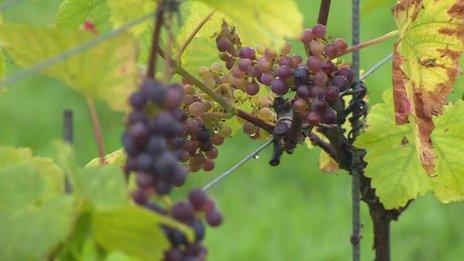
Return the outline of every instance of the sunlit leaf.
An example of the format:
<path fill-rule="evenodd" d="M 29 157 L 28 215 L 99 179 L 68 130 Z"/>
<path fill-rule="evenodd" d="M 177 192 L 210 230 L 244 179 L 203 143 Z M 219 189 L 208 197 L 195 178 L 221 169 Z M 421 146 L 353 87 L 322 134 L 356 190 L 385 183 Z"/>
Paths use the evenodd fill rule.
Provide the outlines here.
<path fill-rule="evenodd" d="M 136 87 L 137 72 L 136 67 L 136 49 L 134 43 L 128 35 L 120 35 L 57 64 L 47 69 L 43 73 L 65 83 L 87 98 L 104 100 L 113 108 L 117 110 L 125 110 L 127 106 L 127 99 L 129 95 Z M 29 67 L 45 59 L 53 57 L 88 41 L 94 37 L 91 33 L 80 31 L 65 31 L 22 25 L 2 24 L 0 28 L 0 42 L 12 55 L 15 62 L 20 66 Z"/>
<path fill-rule="evenodd" d="M 124 150 L 125 149 L 119 149 L 105 156 L 105 160 L 108 165 L 114 166 L 122 168 L 124 165 L 127 158 L 126 154 Z M 95 167 L 100 165 L 100 158 L 95 158 L 90 161 L 86 166 L 87 167 Z"/>
<path fill-rule="evenodd" d="M 109 20 L 110 15 L 106 0 L 64 0 L 60 6 L 60 9 L 57 16 L 57 27 L 63 29 L 75 29 L 82 28 L 84 22 L 88 21 L 93 23 L 100 32 L 108 31 L 111 27 Z"/>
<path fill-rule="evenodd" d="M 136 19 L 151 13 L 155 13 L 156 2 L 157 4 L 158 0 L 129 0 L 125 1 L 107 1 L 107 4 L 111 12 L 111 19 L 115 27 L 119 27 L 123 25 Z M 154 22 L 150 19 L 132 28 L 131 30 L 135 35 L 139 36 L 151 27 Z"/>
<path fill-rule="evenodd" d="M 356 145 L 368 149 L 365 159 L 368 163 L 365 174 L 372 179 L 372 185 L 376 190 L 376 194 L 387 209 L 397 208 L 403 206 L 410 200 L 431 191 L 443 202 L 462 200 L 464 195 L 464 166 L 460 158 L 462 153 L 459 148 L 464 147 L 464 116 L 464 101 L 448 106 L 443 115 L 435 120 L 436 128 L 431 136 L 437 149 L 436 168 L 437 177 L 429 177 L 421 166 L 416 150 L 417 143 L 414 138 L 414 127 L 410 124 L 396 126 L 394 118 L 393 101 L 391 93 L 384 93 L 384 103 L 373 106 L 367 120 L 368 126 L 365 133 L 359 137 Z"/>
<path fill-rule="evenodd" d="M 108 251 L 118 250 L 141 260 L 161 260 L 163 255 L 164 251 L 168 249 L 170 245 L 160 226 L 160 218 L 156 214 L 134 206 L 135 207 L 129 207 L 119 210 L 104 212 L 99 212 L 94 214 L 92 227 L 96 242 L 101 247 Z"/>
<path fill-rule="evenodd" d="M 77 197 L 81 197 L 85 199 L 98 209 L 106 210 L 107 209 L 113 209 L 121 207 L 128 203 L 128 198 L 126 190 L 126 186 L 123 173 L 120 168 L 113 166 L 100 166 L 98 167 L 91 167 L 83 169 L 74 174 L 74 181 L 73 188 Z"/>
<path fill-rule="evenodd" d="M 459 59 L 464 49 L 464 1 L 460 0 L 399 0 L 393 12 L 400 32 L 399 40 L 395 44 L 393 68 L 394 98 L 397 124 L 405 124 L 412 118 L 414 125 L 414 137 L 416 141 L 418 154 L 424 168 L 429 175 L 433 175 L 435 165 L 434 161 L 435 155 L 430 137 L 434 127 L 432 116 L 441 114 L 443 106 L 447 103 L 449 94 L 452 90 L 459 72 Z"/>

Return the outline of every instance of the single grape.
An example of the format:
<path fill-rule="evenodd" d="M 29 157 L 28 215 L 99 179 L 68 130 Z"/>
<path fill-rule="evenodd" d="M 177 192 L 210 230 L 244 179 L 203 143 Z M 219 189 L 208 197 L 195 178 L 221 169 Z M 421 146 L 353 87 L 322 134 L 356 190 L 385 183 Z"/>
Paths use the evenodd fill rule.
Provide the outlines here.
<path fill-rule="evenodd" d="M 343 76 L 348 80 L 349 84 L 351 84 L 352 83 L 354 79 L 354 75 L 351 68 L 348 66 L 343 66 L 338 69 L 337 74 Z"/>
<path fill-rule="evenodd" d="M 240 70 L 244 71 L 242 72 L 247 72 L 252 65 L 252 61 L 250 59 L 246 58 L 240 60 L 239 65 Z"/>
<path fill-rule="evenodd" d="M 215 166 L 215 162 L 213 160 L 209 159 L 207 159 L 203 164 L 203 170 L 207 172 L 209 172 L 213 170 Z"/>
<path fill-rule="evenodd" d="M 205 233 L 205 227 L 202 221 L 198 220 L 197 220 L 193 222 L 191 226 L 193 229 L 195 233 L 195 237 L 196 241 L 200 241 L 204 239 Z"/>
<path fill-rule="evenodd" d="M 337 66 L 331 61 L 327 61 L 323 64 L 322 68 L 322 72 L 323 70 L 327 75 L 331 75 L 337 70 Z"/>
<path fill-rule="evenodd" d="M 325 44 L 323 42 L 319 41 L 314 41 L 309 45 L 311 54 L 318 56 L 320 56 L 324 54 L 325 48 Z"/>
<path fill-rule="evenodd" d="M 336 48 L 335 44 L 330 44 L 326 46 L 325 51 L 325 52 L 327 56 L 328 57 L 332 59 L 336 57 L 337 57 L 338 53 L 339 53 L 337 47 Z"/>
<path fill-rule="evenodd" d="M 310 112 L 307 117 L 307 119 L 308 123 L 312 126 L 316 126 L 320 124 L 321 120 L 321 116 L 317 113 L 313 112 Z"/>
<path fill-rule="evenodd" d="M 182 261 L 183 257 L 183 251 L 177 248 L 171 248 L 165 253 L 164 257 L 164 261 Z"/>
<path fill-rule="evenodd" d="M 157 155 L 166 150 L 167 150 L 168 145 L 165 139 L 158 136 L 152 136 L 148 142 L 147 151 L 153 155 Z"/>
<path fill-rule="evenodd" d="M 295 83 L 297 86 L 307 84 L 309 81 L 309 72 L 305 66 L 300 66 L 294 70 L 293 74 L 295 79 Z"/>
<path fill-rule="evenodd" d="M 274 76 L 270 73 L 264 73 L 261 75 L 260 82 L 268 86 L 270 86 L 273 80 L 274 80 Z"/>
<path fill-rule="evenodd" d="M 273 121 L 275 119 L 275 115 L 274 113 L 270 108 L 264 107 L 259 110 L 257 114 L 257 117 L 265 121 Z"/>
<path fill-rule="evenodd" d="M 326 124 L 335 124 L 337 121 L 337 114 L 332 108 L 328 107 L 323 111 L 322 110 L 321 117 L 321 122 L 325 123 Z"/>
<path fill-rule="evenodd" d="M 307 62 L 307 66 L 308 70 L 312 72 L 316 72 L 322 69 L 323 62 L 320 57 L 313 55 L 312 55 L 308 58 Z"/>
<path fill-rule="evenodd" d="M 205 205 L 203 205 L 201 210 L 206 213 L 210 212 L 216 209 L 216 207 L 214 201 L 210 199 L 209 199 L 203 204 Z"/>
<path fill-rule="evenodd" d="M 170 178 L 170 180 L 174 186 L 179 187 L 185 184 L 187 176 L 187 172 L 188 172 L 186 168 L 182 166 L 180 166 L 176 168 L 176 169 L 169 178 Z"/>
<path fill-rule="evenodd" d="M 327 89 L 326 94 L 326 99 L 330 102 L 334 102 L 338 100 L 339 96 L 339 89 L 337 87 L 333 86 L 329 86 Z"/>
<path fill-rule="evenodd" d="M 289 66 L 283 65 L 278 68 L 277 74 L 281 79 L 285 80 L 291 77 L 293 72 L 292 73 L 292 69 Z"/>
<path fill-rule="evenodd" d="M 260 76 L 261 76 L 261 71 L 257 66 L 257 65 L 253 66 L 249 66 L 247 72 L 247 73 L 250 77 L 257 78 Z"/>
<path fill-rule="evenodd" d="M 174 219 L 182 221 L 188 221 L 193 219 L 194 217 L 194 209 L 192 205 L 188 202 L 180 201 L 182 202 L 177 203 L 172 207 L 171 212 Z"/>
<path fill-rule="evenodd" d="M 321 24 L 316 24 L 312 29 L 312 33 L 314 36 L 314 37 L 319 39 L 321 38 L 325 38 L 326 34 L 326 26 L 325 26 Z"/>
<path fill-rule="evenodd" d="M 312 102 L 311 107 L 312 112 L 321 113 L 326 110 L 328 106 L 327 101 L 323 100 L 316 99 Z"/>
<path fill-rule="evenodd" d="M 254 49 L 250 47 L 245 47 L 241 49 L 239 55 L 240 58 L 246 58 L 250 59 L 250 60 L 255 58 L 256 53 Z"/>
<path fill-rule="evenodd" d="M 339 55 L 344 53 L 347 50 L 348 46 L 345 40 L 340 38 L 339 38 L 334 41 L 334 45 L 336 46 L 337 51 Z"/>
<path fill-rule="evenodd" d="M 321 70 L 317 72 L 316 72 L 313 79 L 315 85 L 316 84 L 318 86 L 325 86 L 328 80 L 328 77 L 326 73 Z"/>
<path fill-rule="evenodd" d="M 302 85 L 298 87 L 297 92 L 298 96 L 301 98 L 305 99 L 309 97 L 310 97 L 311 93 L 311 90 L 309 86 L 305 85 Z"/>
<path fill-rule="evenodd" d="M 302 99 L 298 98 L 300 99 L 296 99 L 293 103 L 293 110 L 299 113 L 304 113 L 306 111 L 307 107 L 307 106 L 306 102 Z"/>
<path fill-rule="evenodd" d="M 150 154 L 146 153 L 141 153 L 143 154 L 138 155 L 136 159 L 135 160 L 135 164 L 136 170 L 143 171 L 147 171 L 147 172 L 151 170 L 153 165 L 154 160 L 152 156 Z"/>
<path fill-rule="evenodd" d="M 219 226 L 222 222 L 223 218 L 221 213 L 219 211 L 215 210 L 214 210 L 206 213 L 206 220 L 209 225 L 213 227 Z"/>
<path fill-rule="evenodd" d="M 325 88 L 319 86 L 315 86 L 310 89 L 310 97 L 314 99 L 318 99 L 322 100 L 325 99 Z"/>
<path fill-rule="evenodd" d="M 154 185 L 154 188 L 157 193 L 161 195 L 165 195 L 170 193 L 172 189 L 172 185 L 167 181 L 164 179 L 157 179 L 157 180 Z"/>
<path fill-rule="evenodd" d="M 137 179 L 137 184 L 140 188 L 144 189 L 153 186 L 155 179 L 150 173 L 141 171 L 139 172 L 137 172 L 136 181 Z"/>
<path fill-rule="evenodd" d="M 200 117 L 204 114 L 206 110 L 205 105 L 201 102 L 195 102 L 189 105 L 189 111 L 192 116 L 196 117 Z"/>
<path fill-rule="evenodd" d="M 232 74 L 235 78 L 239 79 L 243 79 L 247 76 L 246 75 L 245 71 L 244 71 L 237 67 L 234 67 L 231 72 L 232 72 Z"/>
<path fill-rule="evenodd" d="M 203 122 L 197 118 L 188 118 L 186 124 L 188 133 L 195 133 L 202 129 L 203 127 Z"/>
<path fill-rule="evenodd" d="M 217 48 L 217 49 L 222 52 L 225 52 L 229 50 L 233 47 L 233 44 L 231 40 L 225 37 L 221 37 L 216 40 Z"/>
<path fill-rule="evenodd" d="M 211 139 L 211 135 L 209 131 L 206 129 L 204 128 L 202 129 L 195 134 L 195 138 L 199 140 L 201 142 L 205 142 Z"/>
<path fill-rule="evenodd" d="M 258 130 L 258 128 L 253 124 L 249 122 L 244 122 L 243 129 L 246 134 L 251 135 L 255 135 Z"/>
<path fill-rule="evenodd" d="M 137 189 L 132 195 L 132 197 L 135 203 L 139 205 L 144 205 L 148 202 L 148 198 L 146 194 L 143 190 L 139 189 Z"/>
<path fill-rule="evenodd" d="M 129 101 L 133 109 L 138 110 L 142 110 L 144 107 L 146 103 L 146 99 L 143 93 L 139 92 L 134 92 L 130 97 Z"/>
<path fill-rule="evenodd" d="M 288 85 L 282 80 L 278 78 L 275 78 L 271 83 L 271 90 L 278 95 L 283 95 L 287 93 L 289 89 Z"/>
<path fill-rule="evenodd" d="M 346 77 L 341 75 L 337 75 L 331 80 L 331 84 L 334 86 L 338 87 L 340 91 L 344 91 L 344 90 L 348 89 L 349 85 L 349 83 Z"/>
<path fill-rule="evenodd" d="M 169 151 L 165 151 L 157 158 L 155 166 L 156 173 L 161 176 L 166 177 L 173 173 L 180 165 L 176 157 Z"/>
<path fill-rule="evenodd" d="M 297 55 L 293 55 L 290 57 L 292 60 L 292 68 L 296 68 L 303 63 L 303 58 L 301 56 Z"/>
<path fill-rule="evenodd" d="M 166 87 L 162 84 L 152 79 L 145 79 L 140 88 L 141 93 L 149 100 L 156 104 L 157 105 L 161 105 L 163 102 L 165 98 L 166 92 Z"/>
<path fill-rule="evenodd" d="M 149 136 L 149 131 L 146 125 L 140 122 L 138 122 L 131 126 L 128 133 L 129 136 L 136 144 L 141 145 L 145 144 L 146 143 Z"/>
<path fill-rule="evenodd" d="M 128 125 L 132 125 L 138 122 L 144 123 L 148 123 L 148 121 L 145 114 L 141 112 L 132 111 L 128 116 L 127 119 L 127 123 Z"/>
<path fill-rule="evenodd" d="M 224 142 L 224 137 L 218 134 L 214 134 L 212 138 L 212 141 L 214 145 L 222 145 Z"/>
<path fill-rule="evenodd" d="M 178 85 L 171 85 L 171 87 L 167 89 L 167 90 L 164 102 L 164 108 L 171 111 L 179 107 L 182 101 L 183 101 L 184 95 L 182 86 Z"/>
<path fill-rule="evenodd" d="M 194 209 L 198 211 L 201 210 L 208 200 L 208 197 L 204 191 L 200 189 L 196 189 L 194 190 L 193 190 L 189 193 L 188 198 Z"/>
<path fill-rule="evenodd" d="M 260 89 L 259 84 L 258 84 L 255 82 L 250 82 L 249 84 L 248 82 L 246 89 L 246 93 L 251 96 L 253 96 L 257 94 L 258 94 Z"/>
<path fill-rule="evenodd" d="M 262 57 L 260 58 L 259 58 L 257 63 L 258 69 L 262 72 L 269 72 L 272 68 L 272 64 L 266 57 Z"/>
<path fill-rule="evenodd" d="M 212 141 L 211 140 L 207 140 L 207 141 L 200 142 L 199 146 L 200 150 L 205 152 L 206 151 L 207 151 L 213 147 Z"/>
<path fill-rule="evenodd" d="M 301 36 L 300 39 L 305 45 L 309 45 L 314 39 L 314 35 L 312 31 L 312 29 L 306 29 Z"/>
<path fill-rule="evenodd" d="M 279 65 L 281 66 L 285 66 L 283 65 L 290 67 L 292 67 L 293 63 L 293 62 L 292 58 L 291 58 L 287 56 L 282 56 L 279 60 Z"/>

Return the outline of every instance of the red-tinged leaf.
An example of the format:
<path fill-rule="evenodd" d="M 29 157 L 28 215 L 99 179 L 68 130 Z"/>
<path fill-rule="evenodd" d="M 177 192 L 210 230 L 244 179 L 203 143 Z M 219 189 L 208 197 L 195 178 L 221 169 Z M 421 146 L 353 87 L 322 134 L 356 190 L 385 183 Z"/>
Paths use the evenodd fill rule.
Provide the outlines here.
<path fill-rule="evenodd" d="M 435 127 L 432 118 L 441 114 L 443 106 L 448 103 L 448 96 L 452 90 L 460 70 L 459 60 L 464 50 L 464 0 L 399 0 L 393 11 L 400 32 L 400 36 L 394 47 L 393 76 L 393 92 L 396 120 L 397 124 L 405 124 L 411 120 L 414 125 L 417 152 L 423 167 L 429 175 L 434 175 L 435 157 L 432 140 L 430 136 Z"/>

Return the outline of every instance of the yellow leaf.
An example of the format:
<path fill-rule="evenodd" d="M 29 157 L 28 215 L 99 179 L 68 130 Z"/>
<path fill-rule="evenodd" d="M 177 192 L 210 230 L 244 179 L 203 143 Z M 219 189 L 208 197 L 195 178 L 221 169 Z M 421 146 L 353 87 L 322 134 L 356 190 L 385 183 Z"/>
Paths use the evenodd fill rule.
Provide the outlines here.
<path fill-rule="evenodd" d="M 448 96 L 452 89 L 459 72 L 459 59 L 464 50 L 464 0 L 399 0 L 393 11 L 400 33 L 399 40 L 395 43 L 393 67 L 393 80 L 394 88 L 393 93 L 395 105 L 396 118 L 397 124 L 406 124 L 412 117 L 413 121 L 417 152 L 423 167 L 429 175 L 434 175 L 435 155 L 430 135 L 435 127 L 432 118 L 442 113 L 442 109 L 448 100 Z"/>
<path fill-rule="evenodd" d="M 129 35 L 119 35 L 79 54 L 58 63 L 41 72 L 44 74 L 57 79 L 65 83 L 87 98 L 98 99 L 105 101 L 115 110 L 127 110 L 127 98 L 136 88 L 137 71 L 136 64 L 136 47 Z M 94 37 L 91 33 L 80 31 L 64 31 L 57 29 L 51 29 L 26 25 L 2 24 L 0 28 L 0 42 L 11 54 L 15 62 L 22 67 L 28 67 L 44 60 L 60 54 L 88 41 Z"/>

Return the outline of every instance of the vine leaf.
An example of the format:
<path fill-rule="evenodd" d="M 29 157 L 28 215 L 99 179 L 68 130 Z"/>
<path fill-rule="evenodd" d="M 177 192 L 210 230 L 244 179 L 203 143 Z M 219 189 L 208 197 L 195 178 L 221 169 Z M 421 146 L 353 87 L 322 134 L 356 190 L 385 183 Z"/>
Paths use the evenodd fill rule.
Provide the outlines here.
<path fill-rule="evenodd" d="M 111 12 L 111 21 L 115 27 L 119 27 L 138 18 L 151 13 L 155 11 L 156 4 L 159 0 L 138 0 L 116 1 L 106 1 L 109 8 Z M 148 20 L 132 28 L 131 32 L 138 36 L 149 30 L 152 25 L 152 20 Z"/>
<path fill-rule="evenodd" d="M 39 260 L 44 258 L 44 254 L 66 238 L 72 219 L 72 199 L 64 195 L 64 179 L 62 171 L 49 159 L 38 157 L 33 157 L 29 149 L 22 148 L 0 147 L 0 235 L 0 251 L 3 260 Z"/>
<path fill-rule="evenodd" d="M 432 191 L 440 201 L 445 202 L 459 201 L 464 199 L 464 165 L 460 159 L 462 153 L 458 148 L 464 145 L 464 120 L 462 116 L 464 112 L 464 102 L 460 101 L 446 108 L 443 115 L 435 120 L 436 127 L 432 135 L 432 139 L 435 145 L 437 153 L 436 166 L 437 177 L 430 177 L 426 175 L 426 171 L 422 168 L 420 160 L 416 152 L 416 147 L 421 146 L 414 140 L 414 126 L 410 124 L 397 126 L 394 119 L 393 100 L 391 93 L 387 91 L 383 95 L 385 103 L 374 105 L 367 119 L 367 127 L 365 133 L 359 137 L 356 146 L 367 148 L 365 159 L 368 163 L 364 174 L 372 180 L 372 185 L 376 190 L 376 194 L 387 209 L 393 209 L 406 205 L 408 201 Z"/>
<path fill-rule="evenodd" d="M 432 118 L 437 115 L 441 114 L 443 107 L 447 102 L 459 72 L 459 59 L 464 50 L 464 0 L 399 0 L 393 11 L 394 16 L 400 31 L 400 36 L 394 47 L 393 70 L 394 97 L 396 122 L 402 124 L 408 123 L 412 115 L 417 151 L 423 167 L 429 175 L 434 176 L 435 154 L 430 136 L 435 127 Z"/>
<path fill-rule="evenodd" d="M 170 245 L 159 224 L 161 221 L 159 216 L 138 207 L 133 206 L 129 206 L 125 208 L 112 211 L 99 212 L 94 214 L 92 224 L 93 232 L 97 245 L 108 251 L 119 250 L 125 253 L 142 260 L 161 260 L 164 251 L 168 249 Z"/>
<path fill-rule="evenodd" d="M 131 38 L 127 35 L 120 35 L 46 69 L 43 73 L 65 83 L 82 95 L 89 99 L 99 99 L 108 103 L 113 109 L 121 111 L 127 109 L 127 97 L 135 90 L 137 73 L 136 68 L 136 48 Z M 0 26 L 0 42 L 12 55 L 15 62 L 22 67 L 30 66 L 69 50 L 93 38 L 92 34 L 84 31 L 68 31 L 25 25 L 4 24 Z"/>
<path fill-rule="evenodd" d="M 111 27 L 109 20 L 110 14 L 109 9 L 107 5 L 106 0 L 65 0 L 60 5 L 56 23 L 58 28 L 72 30 L 76 29 L 81 28 L 85 21 L 91 21 L 97 28 L 101 32 L 108 31 Z"/>

